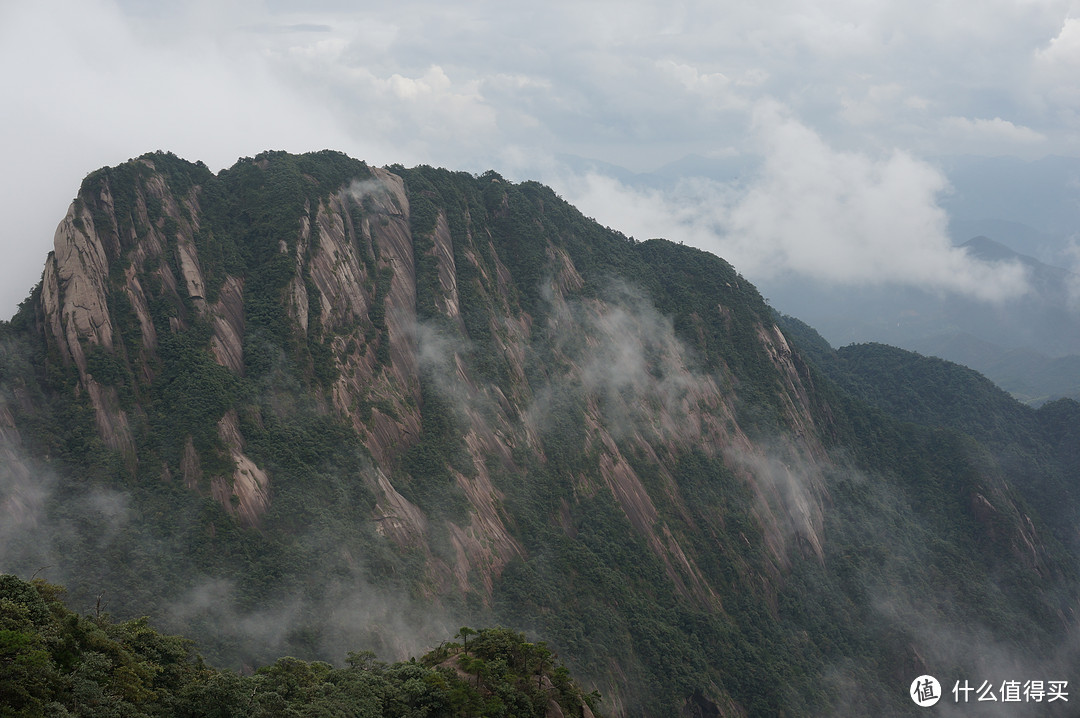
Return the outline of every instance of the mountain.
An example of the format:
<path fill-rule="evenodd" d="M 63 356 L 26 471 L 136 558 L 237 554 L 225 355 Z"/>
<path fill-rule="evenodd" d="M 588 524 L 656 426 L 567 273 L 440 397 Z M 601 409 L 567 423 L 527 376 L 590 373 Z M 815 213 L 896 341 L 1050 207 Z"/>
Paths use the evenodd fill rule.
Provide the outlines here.
<path fill-rule="evenodd" d="M 948 231 L 956 244 L 961 244 L 969 238 L 982 237 L 993 237 L 998 241 L 1021 254 L 1037 258 L 1049 262 L 1062 259 L 1066 257 L 1062 240 L 1022 223 L 991 219 L 961 219 L 950 217 Z"/>
<path fill-rule="evenodd" d="M 982 373 L 1019 400 L 1036 406 L 1055 397 L 1080 398 L 1080 355 L 1052 357 L 1026 349 L 1008 349 L 961 332 L 954 334 L 934 336 L 911 342 L 910 348 L 923 354 L 946 358 Z"/>
<path fill-rule="evenodd" d="M 202 165 L 159 152 L 89 174 L 60 225 L 40 283 L 0 333 L 0 570 L 67 583 L 73 606 L 96 607 L 194 637 L 209 663 L 245 670 L 291 655 L 340 663 L 349 651 L 370 649 L 389 659 L 429 650 L 462 625 L 502 625 L 547 643 L 613 716 L 899 714 L 918 710 L 905 694 L 915 676 L 933 672 L 947 691 L 956 681 L 1055 680 L 1074 671 L 1077 600 L 1076 439 L 1080 405 L 1066 400 L 1030 410 L 970 370 L 896 349 L 834 350 L 808 326 L 776 315 L 752 285 L 719 257 L 667 240 L 635 241 L 586 218 L 545 186 L 425 167 L 375 167 L 330 151 L 303 155 L 267 152 L 215 174 Z"/>
<path fill-rule="evenodd" d="M 1020 253 L 989 237 L 979 236 L 960 244 L 970 255 L 982 261 L 1016 263 L 1025 270 L 1029 289 L 1023 296 L 997 304 L 905 287 L 877 287 L 839 290 L 803 280 L 764 288 L 775 307 L 802 307 L 801 318 L 811 323 L 836 345 L 870 341 L 888 343 L 949 359 L 982 372 L 1023 401 L 1036 404 L 1058 397 L 1080 397 L 1074 368 L 1080 356 L 1080 322 L 1076 301 L 1080 275 Z"/>
<path fill-rule="evenodd" d="M 784 286 L 765 285 L 773 304 L 779 307 L 805 306 L 808 320 L 834 343 L 840 345 L 854 341 L 878 341 L 906 346 L 929 337 L 962 332 L 1008 349 L 1025 349 L 1051 356 L 1080 355 L 1080 318 L 1076 311 L 1076 293 L 1080 283 L 1080 276 L 1061 268 L 1046 264 L 1030 256 L 1020 254 L 998 241 L 980 235 L 960 244 L 971 256 L 990 262 L 1016 263 L 1024 268 L 1028 281 L 1028 292 L 1017 298 L 997 303 L 906 287 L 877 287 L 837 290 L 809 281 L 793 281 Z"/>
<path fill-rule="evenodd" d="M 991 263 L 1017 263 L 1025 269 L 1031 293 L 1037 296 L 1049 308 L 1067 309 L 1075 301 L 1076 288 L 1080 285 L 1080 276 L 1062 268 L 1048 265 L 1033 257 L 1019 253 L 1001 243 L 984 236 L 977 236 L 959 245 L 967 250 L 969 254 L 977 259 Z"/>

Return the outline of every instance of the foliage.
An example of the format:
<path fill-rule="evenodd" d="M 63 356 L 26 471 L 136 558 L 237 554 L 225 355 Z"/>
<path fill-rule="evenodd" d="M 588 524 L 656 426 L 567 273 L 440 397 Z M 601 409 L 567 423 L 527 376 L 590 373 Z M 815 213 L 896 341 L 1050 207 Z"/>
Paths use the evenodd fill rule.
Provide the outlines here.
<path fill-rule="evenodd" d="M 144 618 L 118 623 L 103 613 L 88 617 L 71 612 L 61 601 L 63 589 L 37 580 L 28 583 L 10 574 L 0 574 L 0 716 L 15 718 L 42 716 L 130 717 L 151 716 L 203 717 L 356 716 L 545 716 L 550 701 L 559 704 L 564 715 L 580 715 L 582 704 L 597 710 L 597 695 L 585 695 L 543 644 L 528 643 L 523 635 L 504 629 L 461 629 L 474 636 L 471 657 L 457 644 L 445 643 L 419 660 L 388 664 L 376 661 L 370 653 L 352 653 L 346 669 L 285 656 L 247 676 L 208 667 L 186 638 L 158 634 Z"/>

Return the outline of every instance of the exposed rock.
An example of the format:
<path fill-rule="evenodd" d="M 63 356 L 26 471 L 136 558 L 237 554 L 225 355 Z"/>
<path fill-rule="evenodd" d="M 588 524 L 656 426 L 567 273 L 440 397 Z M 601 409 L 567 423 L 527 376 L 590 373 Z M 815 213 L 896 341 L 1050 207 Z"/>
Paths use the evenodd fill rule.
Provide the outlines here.
<path fill-rule="evenodd" d="M 364 273 L 355 245 L 347 236 L 345 218 L 347 212 L 341 195 L 330 198 L 329 207 L 319 204 L 316 225 L 312 230 L 318 239 L 310 268 L 311 277 L 323 298 L 321 319 L 324 327 L 333 328 L 350 326 L 368 317 L 369 300 L 363 291 Z"/>
<path fill-rule="evenodd" d="M 564 714 L 560 706 L 553 698 L 549 698 L 545 711 L 545 718 L 564 718 Z"/>
<path fill-rule="evenodd" d="M 84 343 L 112 353 L 114 337 L 107 301 L 106 281 L 109 275 L 109 265 L 106 251 L 95 230 L 93 217 L 83 204 L 74 201 L 54 234 L 54 250 L 47 262 L 43 283 L 42 302 L 46 324 L 65 361 L 73 361 L 77 367 L 82 387 L 86 392 L 94 409 L 98 431 L 107 446 L 122 453 L 133 468 L 135 450 L 126 414 L 120 409 L 115 387 L 104 387 L 89 374 Z M 100 201 L 107 207 L 113 206 L 111 198 L 104 191 Z"/>
<path fill-rule="evenodd" d="M 386 224 L 378 223 L 371 227 L 372 235 L 378 247 L 380 266 L 392 268 L 393 273 L 386 299 L 386 322 L 389 336 L 392 373 L 396 374 L 399 385 L 419 401 L 418 370 L 414 328 L 416 321 L 416 284 L 412 237 L 408 220 L 408 200 L 401 177 L 376 168 L 373 173 L 386 190 L 381 196 L 375 195 L 375 207 L 389 218 Z M 389 214 L 394 207 L 400 208 L 397 214 Z"/>
<path fill-rule="evenodd" d="M 297 273 L 290 282 L 287 294 L 287 304 L 289 315 L 297 324 L 304 335 L 308 333 L 309 311 L 309 299 L 305 283 L 302 275 L 303 267 L 303 254 L 306 249 L 310 233 L 310 220 L 306 217 L 302 217 L 300 236 L 296 249 L 297 261 Z M 281 250 L 283 254 L 288 251 L 286 246 L 282 245 Z"/>
<path fill-rule="evenodd" d="M 56 274 L 55 287 L 56 295 L 46 299 L 46 306 L 52 305 L 59 311 L 61 334 L 56 336 L 57 341 L 66 345 L 67 352 L 78 366 L 81 373 L 85 374 L 86 365 L 80 339 L 111 350 L 113 345 L 113 330 L 108 310 L 105 282 L 109 271 L 107 256 L 94 230 L 93 218 L 85 208 L 79 213 L 74 202 L 70 207 L 67 215 L 57 228 L 54 238 L 54 253 Z M 57 323 L 49 321 L 55 328 Z M 75 222 L 80 219 L 81 227 Z"/>
<path fill-rule="evenodd" d="M 392 485 L 380 469 L 376 468 L 368 474 L 369 482 L 376 491 L 377 499 L 374 518 L 377 522 L 376 529 L 380 534 L 387 537 L 404 546 L 420 546 L 425 544 L 427 531 L 427 518 L 421 510 L 402 496 Z"/>
<path fill-rule="evenodd" d="M 451 539 L 455 547 L 457 559 L 454 568 L 454 574 L 462 591 L 468 591 L 470 575 L 478 576 L 486 598 L 490 599 L 495 581 L 512 557 L 524 555 L 524 550 L 508 531 L 500 514 L 499 503 L 503 497 L 492 484 L 484 458 L 497 454 L 490 445 L 492 436 L 486 440 L 473 429 L 464 438 L 473 460 L 476 475 L 470 479 L 459 472 L 454 472 L 457 483 L 464 491 L 470 503 L 470 524 L 464 529 L 451 523 Z"/>
<path fill-rule="evenodd" d="M 84 380 L 84 385 L 95 412 L 95 418 L 99 434 L 109 448 L 121 452 L 131 467 L 135 464 L 135 447 L 126 413 L 119 408 L 119 400 L 116 388 L 111 386 L 105 387 L 98 383 L 93 377 L 88 375 Z"/>
<path fill-rule="evenodd" d="M 194 446 L 193 439 L 190 435 L 186 438 L 180 464 L 180 469 L 185 485 L 189 490 L 198 491 L 203 474 L 200 465 L 198 453 Z"/>
<path fill-rule="evenodd" d="M 205 308 L 206 286 L 200 266 L 196 249 L 192 240 L 182 233 L 177 240 L 177 250 L 179 266 L 185 282 L 188 294 L 194 301 L 197 308 L 201 310 Z"/>
<path fill-rule="evenodd" d="M 47 258 L 43 276 L 42 289 L 42 309 L 45 319 L 47 332 L 54 342 L 64 362 L 68 363 L 72 361 L 72 356 L 65 339 L 62 320 L 61 299 L 55 253 L 51 252 Z"/>
<path fill-rule="evenodd" d="M 127 280 L 124 290 L 135 313 L 139 325 L 142 347 L 139 364 L 142 370 L 141 380 L 148 382 L 152 379 L 151 360 L 157 350 L 157 332 L 150 315 L 147 297 L 132 265 L 127 272 Z"/>
<path fill-rule="evenodd" d="M 420 436 L 420 385 L 416 344 L 415 271 L 407 201 L 402 179 L 382 169 L 373 169 L 373 179 L 354 185 L 320 213 L 320 244 L 311 272 L 324 296 L 324 313 L 339 330 L 347 326 L 356 345 L 364 344 L 363 326 L 371 327 L 370 308 L 375 296 L 362 287 L 375 279 L 362 270 L 356 248 L 369 247 L 378 257 L 377 270 L 390 270 L 390 286 L 384 301 L 386 333 L 375 337 L 376 342 L 388 341 L 389 364 L 377 365 L 375 346 L 367 345 L 362 353 L 345 351 L 350 342 L 340 337 L 333 341 L 338 364 L 338 378 L 332 390 L 333 405 L 350 419 L 383 473 L 391 473 L 394 460 Z M 354 226 L 346 211 L 347 198 L 360 203 L 366 208 L 359 227 Z M 373 406 L 367 419 L 357 408 L 362 405 Z M 349 320 L 353 313 L 363 312 L 356 323 Z M 349 242 L 347 228 L 352 226 L 353 236 Z"/>
<path fill-rule="evenodd" d="M 270 506 L 269 478 L 265 472 L 243 453 L 244 440 L 239 430 L 237 413 L 229 409 L 218 423 L 218 435 L 225 444 L 236 467 L 231 477 L 218 476 L 213 478 L 211 484 L 211 495 L 230 513 L 237 517 L 241 524 L 253 527 Z"/>
<path fill-rule="evenodd" d="M 217 301 L 210 309 L 210 314 L 213 318 L 213 335 L 211 339 L 211 348 L 218 363 L 230 369 L 239 376 L 244 374 L 243 340 L 245 328 L 243 297 L 243 286 L 241 280 L 228 275 L 222 286 Z"/>
<path fill-rule="evenodd" d="M 790 427 L 796 435 L 809 434 L 814 433 L 813 420 L 808 411 L 810 402 L 803 378 L 792 359 L 792 352 L 781 330 L 775 324 L 768 328 L 757 326 L 757 334 L 771 361 L 783 378 L 786 391 L 784 395 L 787 403 Z M 821 450 L 819 455 L 823 457 L 825 452 Z"/>
<path fill-rule="evenodd" d="M 16 444 L 21 443 L 21 438 L 15 424 L 14 418 L 3 397 L 0 395 L 0 442 L 8 442 Z"/>
<path fill-rule="evenodd" d="M 456 271 L 452 238 L 445 212 L 440 210 L 437 219 L 435 229 L 432 234 L 433 246 L 429 252 L 437 259 L 438 276 L 440 289 L 437 301 L 439 311 L 455 322 L 460 332 L 465 333 L 465 328 L 460 313 Z"/>
<path fill-rule="evenodd" d="M 578 272 L 567 252 L 563 249 L 549 244 L 547 250 L 548 257 L 552 260 L 555 271 L 553 279 L 553 288 L 559 295 L 564 297 L 573 292 L 580 290 L 584 285 L 584 281 Z M 509 283 L 510 279 L 509 271 L 499 262 L 499 280 L 501 285 Z"/>

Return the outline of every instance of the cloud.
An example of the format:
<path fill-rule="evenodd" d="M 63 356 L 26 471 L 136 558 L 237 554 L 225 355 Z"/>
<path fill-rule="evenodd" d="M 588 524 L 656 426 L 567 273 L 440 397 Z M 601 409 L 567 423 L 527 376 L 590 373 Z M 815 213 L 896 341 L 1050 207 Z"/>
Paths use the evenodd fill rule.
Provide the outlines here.
<path fill-rule="evenodd" d="M 665 440 L 674 437 L 695 422 L 689 414 L 696 398 L 712 395 L 715 389 L 712 378 L 698 374 L 692 367 L 695 362 L 692 352 L 676 336 L 671 318 L 659 313 L 648 298 L 637 289 L 619 282 L 612 282 L 603 293 L 604 302 L 565 302 L 558 310 L 569 314 L 585 339 L 555 335 L 556 344 L 565 344 L 568 352 L 580 370 L 581 388 L 586 396 L 596 396 L 600 398 L 606 427 L 614 437 L 621 439 L 635 434 Z"/>
<path fill-rule="evenodd" d="M 185 25 L 182 17 L 171 25 L 158 25 L 125 14 L 115 3 L 99 0 L 75 3 L 49 0 L 38 3 L 3 3 L 0 7 L 0 62 L 10 70 L 0 80 L 4 104 L 0 148 L 10 169 L 0 179 L 0 195 L 8 218 L 0 235 L 6 267 L 0 297 L 4 318 L 40 277 L 56 226 L 84 176 L 103 165 L 113 165 L 155 149 L 171 150 L 192 160 L 201 159 L 216 168 L 230 165 L 239 157 L 267 149 L 312 150 L 335 147 L 363 155 L 363 146 L 349 139 L 337 119 L 284 86 L 259 56 L 236 48 L 240 43 L 219 43 L 214 34 Z"/>
<path fill-rule="evenodd" d="M 232 668 L 272 661 L 286 651 L 313 650 L 319 658 L 341 663 L 349 650 L 373 649 L 383 658 L 398 660 L 424 652 L 451 634 L 462 623 L 446 609 L 411 598 L 405 586 L 375 584 L 362 556 L 354 559 L 338 533 L 316 527 L 295 542 L 301 550 L 319 547 L 311 553 L 321 559 L 305 569 L 310 575 L 285 575 L 278 578 L 285 587 L 263 593 L 257 606 L 251 600 L 253 569 L 242 575 L 226 573 L 208 574 L 180 549 L 176 536 L 165 535 L 155 524 L 135 520 L 140 504 L 125 493 L 67 483 L 27 455 L 13 430 L 4 426 L 0 415 L 0 572 L 28 577 L 35 575 L 67 587 L 74 610 L 88 610 L 97 594 L 103 608 L 118 611 L 125 620 L 132 611 L 149 614 L 154 626 L 199 640 L 201 651 Z M 134 602 L 130 590 L 136 582 L 141 592 Z"/>
<path fill-rule="evenodd" d="M 946 117 L 941 121 L 945 132 L 954 134 L 963 139 L 986 143 L 992 142 L 999 146 L 1013 144 L 1030 144 L 1043 142 L 1047 139 L 1045 135 L 1032 129 L 998 117 L 991 119 L 971 119 L 964 117 Z"/>
<path fill-rule="evenodd" d="M 752 280 L 795 274 L 842 285 L 901 284 L 955 292 L 994 302 L 1022 295 L 1027 289 L 1025 270 L 1017 264 L 989 264 L 976 260 L 952 245 L 947 234 L 947 217 L 936 201 L 949 188 L 945 177 L 932 166 L 900 150 L 879 156 L 833 149 L 817 132 L 798 121 L 780 104 L 765 101 L 754 112 L 753 135 L 764 159 L 757 173 L 745 182 L 719 183 L 700 179 L 683 181 L 672 191 L 638 190 L 598 173 L 555 181 L 565 195 L 587 213 L 640 238 L 658 236 L 686 242 L 721 255 Z"/>
<path fill-rule="evenodd" d="M 127 495 L 99 487 L 61 487 L 58 478 L 25 452 L 17 438 L 8 431 L 0 431 L 0 572 L 28 576 L 43 569 L 48 580 L 63 583 L 78 578 L 86 581 L 88 570 L 92 575 L 96 567 L 73 566 L 70 547 L 78 546 L 93 556 L 117 550 L 130 517 Z"/>
<path fill-rule="evenodd" d="M 305 583 L 316 589 L 309 595 L 297 590 L 281 591 L 255 606 L 243 605 L 244 592 L 237 582 L 227 578 L 203 576 L 193 581 L 190 588 L 167 603 L 154 618 L 167 631 L 174 631 L 225 646 L 231 657 L 251 667 L 272 661 L 286 651 L 296 651 L 302 646 L 316 651 L 316 658 L 342 664 L 348 651 L 371 650 L 385 660 L 401 660 L 423 653 L 452 634 L 455 626 L 461 625 L 438 607 L 415 601 L 400 593 L 374 587 L 358 574 L 353 576 L 328 578 L 323 574 L 312 574 Z"/>
<path fill-rule="evenodd" d="M 950 3 L 878 4 L 871 7 L 835 2 L 656 6 L 645 3 L 548 3 L 542 9 L 474 2 L 369 4 L 183 0 L 166 4 L 111 0 L 0 3 L 0 57 L 11 70 L 0 81 L 5 103 L 0 145 L 11 170 L 0 183 L 7 223 L 2 240 L 7 271 L 0 279 L 0 306 L 14 307 L 38 276 L 56 224 L 85 174 L 158 148 L 219 168 L 266 149 L 306 150 L 337 149 L 373 163 L 434 164 L 481 173 L 511 151 L 581 155 L 644 172 L 689 154 L 707 156 L 721 147 L 750 145 L 746 119 L 769 97 L 781 101 L 828 144 L 877 157 L 881 147 L 900 147 L 930 156 L 953 150 L 958 133 L 982 138 L 964 150 L 1072 153 L 1078 149 L 1075 68 L 1080 59 L 1080 28 L 1066 0 L 1021 3 L 993 0 L 980 14 Z"/>
<path fill-rule="evenodd" d="M 1050 108 L 1066 109 L 1075 122 L 1074 114 L 1080 107 L 1080 89 L 1076 84 L 1075 79 L 1080 69 L 1080 18 L 1070 17 L 1064 20 L 1057 35 L 1044 46 L 1037 49 L 1033 52 L 1031 64 L 1032 72 L 1030 83 L 1048 104 Z"/>
<path fill-rule="evenodd" d="M 1071 17 L 1065 19 L 1058 34 L 1044 47 L 1037 49 L 1034 54 L 1036 61 L 1045 67 L 1052 67 L 1075 68 L 1080 65 L 1080 18 Z"/>
<path fill-rule="evenodd" d="M 1066 302 L 1070 311 L 1080 313 L 1080 242 L 1077 237 L 1071 237 L 1063 249 L 1060 256 L 1064 266 L 1071 271 L 1065 279 L 1066 293 Z"/>

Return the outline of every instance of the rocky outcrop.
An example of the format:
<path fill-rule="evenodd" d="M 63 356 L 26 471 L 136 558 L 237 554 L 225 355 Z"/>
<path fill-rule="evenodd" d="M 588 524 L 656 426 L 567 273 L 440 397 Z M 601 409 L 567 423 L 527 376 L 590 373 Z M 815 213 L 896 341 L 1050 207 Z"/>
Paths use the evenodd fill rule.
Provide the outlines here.
<path fill-rule="evenodd" d="M 193 491 L 199 492 L 203 477 L 199 455 L 194 445 L 193 437 L 188 436 L 185 440 L 183 451 L 180 463 L 180 471 L 186 488 Z"/>
<path fill-rule="evenodd" d="M 451 525 L 451 537 L 457 558 L 452 571 L 462 592 L 469 590 L 471 577 L 477 579 L 485 598 L 490 600 L 496 579 L 510 560 L 516 556 L 524 556 L 524 549 L 506 528 L 505 517 L 500 508 L 504 495 L 493 485 L 486 463 L 489 457 L 502 455 L 507 460 L 505 447 L 498 445 L 496 437 L 490 433 L 483 435 L 477 433 L 477 427 L 482 431 L 487 427 L 473 416 L 472 428 L 464 439 L 473 461 L 474 475 L 470 478 L 459 472 L 453 472 L 458 485 L 464 492 L 472 508 L 468 526 Z"/>
<path fill-rule="evenodd" d="M 453 243 L 445 211 L 440 211 L 437 218 L 435 230 L 432 234 L 433 245 L 430 252 L 437 260 L 439 291 L 437 297 L 437 309 L 454 323 L 460 333 L 464 334 L 466 330 L 460 315 L 460 306 Z"/>
<path fill-rule="evenodd" d="M 218 476 L 213 478 L 211 485 L 211 494 L 228 512 L 236 517 L 241 524 L 248 526 L 257 525 L 260 518 L 270 506 L 270 483 L 268 475 L 247 456 L 243 453 L 244 441 L 238 426 L 238 418 L 235 410 L 228 410 L 218 424 L 218 434 L 225 446 L 235 466 L 232 476 Z"/>
<path fill-rule="evenodd" d="M 218 300 L 210 309 L 213 325 L 213 335 L 211 339 L 211 348 L 218 363 L 228 368 L 239 376 L 244 374 L 243 340 L 245 327 L 242 280 L 228 275 L 220 291 Z"/>
<path fill-rule="evenodd" d="M 187 234 L 180 233 L 177 238 L 177 258 L 188 295 L 194 301 L 195 305 L 200 311 L 205 309 L 206 285 L 202 273 L 196 249 L 194 243 Z"/>
<path fill-rule="evenodd" d="M 352 185 L 319 210 L 319 243 L 311 262 L 311 276 L 323 298 L 324 326 L 337 334 L 332 343 L 339 375 L 332 389 L 333 405 L 349 419 L 384 474 L 391 474 L 394 460 L 420 436 L 420 386 L 416 345 L 415 269 L 408 213 L 408 201 L 401 178 L 384 170 L 373 169 L 372 178 Z M 380 300 L 383 332 L 375 326 L 374 303 Z M 355 216 L 351 209 L 358 206 L 363 208 Z M 385 282 L 384 295 L 376 286 Z"/>
<path fill-rule="evenodd" d="M 109 313 L 105 283 L 109 275 L 109 265 L 105 250 L 95 231 L 94 221 L 89 211 L 74 202 L 57 228 L 54 238 L 54 249 L 46 263 L 45 290 L 43 294 L 44 308 L 58 346 L 65 359 L 75 362 L 82 374 L 86 373 L 86 360 L 83 348 L 83 342 L 104 347 L 107 351 L 113 349 L 113 329 Z M 111 199 L 106 196 L 101 198 L 104 203 L 111 204 Z"/>
<path fill-rule="evenodd" d="M 384 302 L 392 371 L 400 388 L 411 387 L 410 395 L 419 400 L 418 371 L 414 329 L 416 322 L 416 282 L 412 235 L 409 226 L 409 205 L 402 178 L 386 171 L 375 169 L 373 174 L 384 190 L 372 195 L 375 211 L 380 220 L 368 226 L 374 243 L 378 247 L 379 267 L 392 270 L 390 286 Z"/>
<path fill-rule="evenodd" d="M 310 275 L 322 298 L 320 313 L 323 327 L 343 328 L 369 319 L 369 306 L 373 298 L 364 291 L 364 285 L 367 278 L 363 262 L 359 254 L 359 244 L 347 233 L 348 197 L 340 194 L 330 198 L 327 204 L 320 204 L 312 231 L 319 249 L 311 256 Z"/>
<path fill-rule="evenodd" d="M 83 202 L 75 201 L 69 208 L 67 215 L 57 228 L 54 238 L 54 249 L 47 260 L 43 280 L 42 307 L 47 329 L 64 363 L 75 364 L 82 390 L 86 392 L 94 411 L 98 431 L 106 445 L 124 455 L 129 464 L 134 461 L 135 450 L 127 415 L 120 407 L 115 387 L 103 386 L 89 371 L 87 352 L 94 348 L 110 353 L 114 351 L 114 331 L 109 310 L 106 284 L 110 267 L 105 247 L 96 230 L 93 217 Z M 96 199 L 105 207 L 112 207 L 112 199 L 106 190 Z"/>
<path fill-rule="evenodd" d="M 392 539 L 401 545 L 417 547 L 425 545 L 427 533 L 427 519 L 423 511 L 403 497 L 392 485 L 382 471 L 376 468 L 370 474 L 370 480 L 377 493 L 378 499 L 375 511 L 376 529 L 379 533 Z"/>

